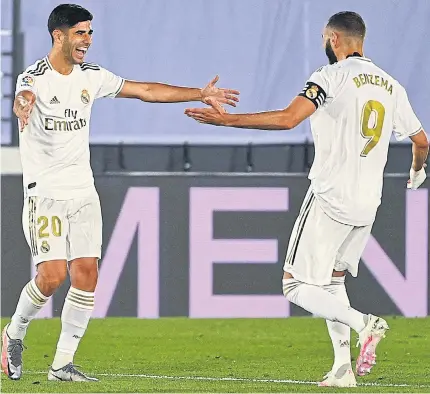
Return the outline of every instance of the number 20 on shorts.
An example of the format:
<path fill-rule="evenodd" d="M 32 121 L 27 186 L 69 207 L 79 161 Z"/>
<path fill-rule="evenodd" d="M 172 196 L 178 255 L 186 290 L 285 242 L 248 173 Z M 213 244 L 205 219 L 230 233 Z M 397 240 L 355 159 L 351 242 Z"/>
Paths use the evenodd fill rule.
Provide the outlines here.
<path fill-rule="evenodd" d="M 50 221 L 48 217 L 44 216 L 40 216 L 37 220 L 37 225 L 40 226 L 38 232 L 39 239 L 40 238 L 46 238 L 50 235 L 48 230 L 49 222 L 51 223 L 50 229 L 53 236 L 60 237 L 61 235 L 62 229 L 62 225 L 61 221 L 58 216 L 52 216 Z"/>

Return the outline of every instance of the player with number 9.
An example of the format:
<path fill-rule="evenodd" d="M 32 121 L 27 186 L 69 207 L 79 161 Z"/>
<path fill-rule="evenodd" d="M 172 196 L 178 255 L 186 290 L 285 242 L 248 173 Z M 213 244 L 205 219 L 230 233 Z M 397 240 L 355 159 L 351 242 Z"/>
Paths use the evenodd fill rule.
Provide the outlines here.
<path fill-rule="evenodd" d="M 355 370 L 358 376 L 368 374 L 376 362 L 376 347 L 389 327 L 383 318 L 364 314 L 350 307 L 344 281 L 346 272 L 357 277 L 359 260 L 368 240 L 381 199 L 383 177 L 392 131 L 398 140 L 408 138 L 412 139 L 413 157 L 408 188 L 417 189 L 425 180 L 425 162 L 428 152 L 428 139 L 410 104 L 404 87 L 389 74 L 363 55 L 363 46 L 366 30 L 362 17 L 354 12 L 340 12 L 330 18 L 323 31 L 323 45 L 330 64 L 320 68 L 311 75 L 303 89 L 284 110 L 247 114 L 228 114 L 222 106 L 215 102 L 210 103 L 213 108 L 191 108 L 184 112 L 198 122 L 232 127 L 268 130 L 290 130 L 309 117 L 315 148 L 315 159 L 309 174 L 310 185 L 292 232 L 284 263 L 283 291 L 289 301 L 326 320 L 334 351 L 335 359 L 331 370 L 321 382 L 321 386 L 354 387 L 356 382 L 350 359 L 350 327 L 358 333 L 361 347 Z"/>

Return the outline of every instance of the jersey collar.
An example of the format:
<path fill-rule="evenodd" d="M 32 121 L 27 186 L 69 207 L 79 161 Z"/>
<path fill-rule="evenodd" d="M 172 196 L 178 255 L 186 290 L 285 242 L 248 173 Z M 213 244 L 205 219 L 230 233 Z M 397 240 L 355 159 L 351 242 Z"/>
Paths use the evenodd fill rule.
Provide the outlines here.
<path fill-rule="evenodd" d="M 52 64 L 50 62 L 48 57 L 47 55 L 44 59 L 50 70 L 53 70 Z"/>
<path fill-rule="evenodd" d="M 47 55 L 44 59 L 46 63 L 50 70 L 54 72 L 55 74 L 60 76 L 62 77 L 66 77 L 70 76 L 74 72 L 76 67 L 74 66 L 71 73 L 67 75 L 64 75 L 56 71 L 53 67 L 49 60 L 49 58 Z"/>
<path fill-rule="evenodd" d="M 363 56 L 359 53 L 358 52 L 354 52 L 353 54 L 347 56 L 346 59 L 352 58 L 355 59 L 371 62 L 371 60 Z"/>

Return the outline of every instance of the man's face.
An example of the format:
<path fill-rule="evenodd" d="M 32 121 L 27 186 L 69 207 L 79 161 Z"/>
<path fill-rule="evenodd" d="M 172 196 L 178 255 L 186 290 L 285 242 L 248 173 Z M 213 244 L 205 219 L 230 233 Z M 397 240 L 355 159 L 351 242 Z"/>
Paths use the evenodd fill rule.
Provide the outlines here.
<path fill-rule="evenodd" d="M 331 43 L 330 37 L 332 33 L 326 29 L 325 28 L 323 35 L 323 44 L 326 55 L 328 57 L 329 63 L 329 64 L 333 64 L 337 62 L 338 61 L 337 57 L 334 52 Z"/>
<path fill-rule="evenodd" d="M 64 38 L 62 46 L 62 51 L 65 58 L 72 64 L 79 64 L 83 63 L 85 55 L 92 42 L 92 35 L 93 31 L 91 27 L 91 21 L 86 21 L 84 22 L 80 22 L 64 32 Z"/>

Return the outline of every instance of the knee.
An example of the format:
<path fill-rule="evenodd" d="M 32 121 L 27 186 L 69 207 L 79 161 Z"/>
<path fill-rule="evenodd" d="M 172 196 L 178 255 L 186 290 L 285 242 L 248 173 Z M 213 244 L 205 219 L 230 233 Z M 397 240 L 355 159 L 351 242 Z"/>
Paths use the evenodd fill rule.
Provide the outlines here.
<path fill-rule="evenodd" d="M 293 278 L 288 278 L 290 279 L 284 279 L 282 280 L 283 292 L 284 296 L 290 301 L 292 296 L 295 292 L 295 290 L 300 284 L 300 282 Z"/>
<path fill-rule="evenodd" d="M 70 263 L 70 270 L 71 284 L 74 288 L 85 291 L 93 292 L 96 288 L 98 276 L 98 260 L 94 258 L 89 259 L 85 258 L 80 259 L 76 259 Z"/>
<path fill-rule="evenodd" d="M 42 293 L 43 294 L 48 297 L 52 295 L 61 285 L 67 277 L 67 265 L 65 261 L 50 261 L 39 264 L 37 268 L 37 274 L 35 280 L 37 286 Z"/>

